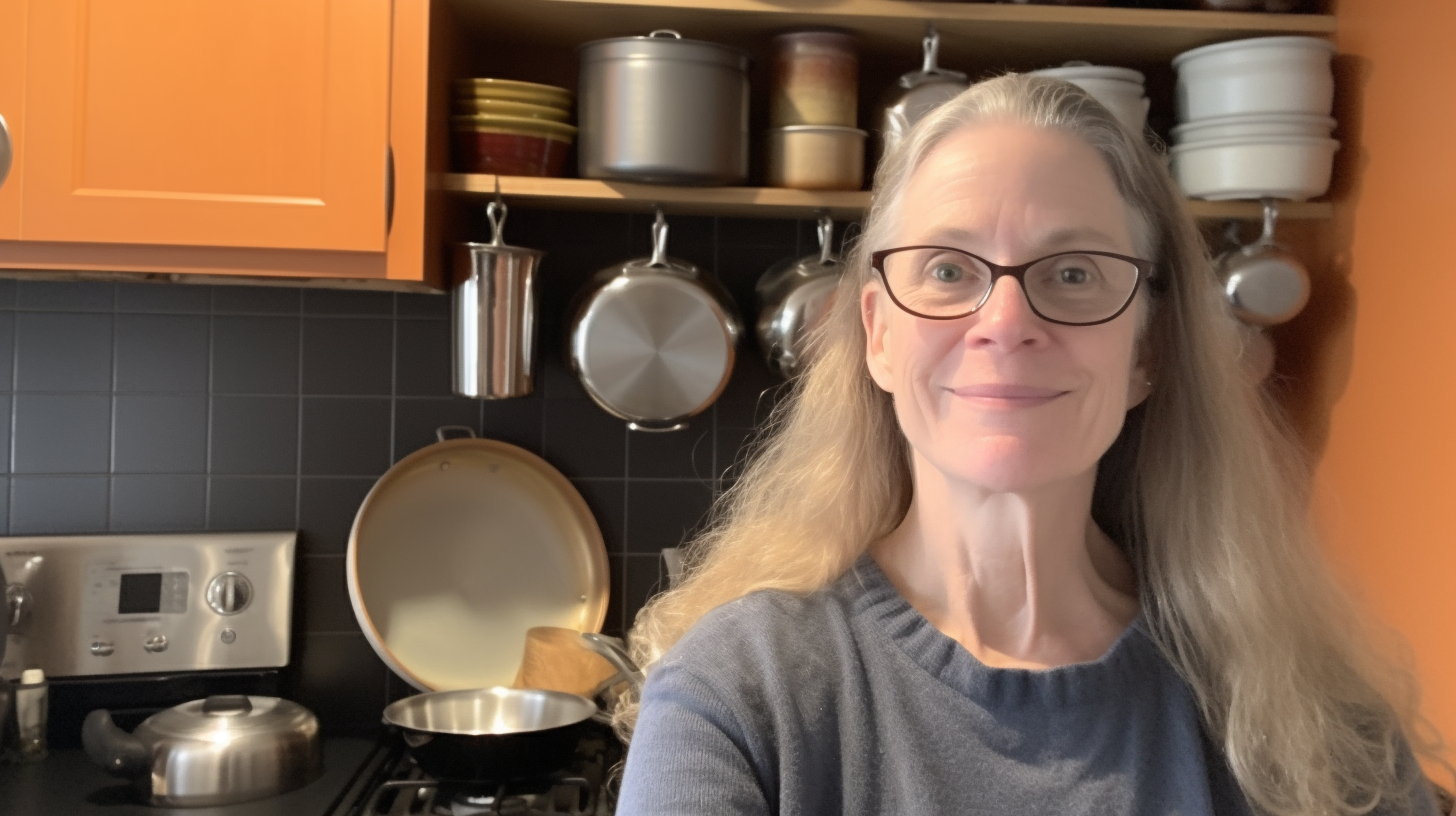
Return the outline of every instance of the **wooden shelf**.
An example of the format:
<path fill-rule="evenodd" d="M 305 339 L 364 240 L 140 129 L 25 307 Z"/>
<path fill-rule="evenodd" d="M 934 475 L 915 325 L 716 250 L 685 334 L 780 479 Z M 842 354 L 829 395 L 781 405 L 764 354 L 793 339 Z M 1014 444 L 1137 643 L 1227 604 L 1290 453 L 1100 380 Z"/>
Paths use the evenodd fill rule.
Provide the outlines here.
<path fill-rule="evenodd" d="M 864 55 L 904 53 L 908 71 L 918 66 L 919 45 L 927 21 L 934 21 L 942 35 L 942 65 L 960 69 L 1026 69 L 1076 59 L 1118 65 L 1165 63 L 1183 50 L 1235 38 L 1275 35 L 1331 36 L 1337 28 L 1333 15 L 1135 9 L 961 2 L 912 2 L 908 0 L 452 0 L 464 22 L 482 31 L 507 29 L 535 43 L 575 46 L 594 39 L 645 34 L 660 27 L 678 30 L 685 37 L 720 42 L 757 50 L 772 33 L 796 28 L 834 26 L 857 33 Z"/>
<path fill-rule="evenodd" d="M 858 220 L 870 202 L 870 192 L 816 192 L 776 188 L 732 187 L 679 187 L 577 179 L 500 176 L 500 193 L 512 203 L 551 209 L 571 209 L 605 211 L 649 212 L 657 205 L 670 214 L 700 214 L 721 216 L 807 218 L 824 209 L 838 220 Z M 1259 203 L 1248 201 L 1216 202 L 1189 200 L 1189 210 L 1196 218 L 1211 220 L 1240 219 L 1257 220 L 1263 216 Z M 448 192 L 489 196 L 494 194 L 497 176 L 482 174 L 444 174 L 442 188 Z M 1280 208 L 1281 220 L 1327 219 L 1333 216 L 1333 205 L 1327 202 L 1283 203 Z"/>

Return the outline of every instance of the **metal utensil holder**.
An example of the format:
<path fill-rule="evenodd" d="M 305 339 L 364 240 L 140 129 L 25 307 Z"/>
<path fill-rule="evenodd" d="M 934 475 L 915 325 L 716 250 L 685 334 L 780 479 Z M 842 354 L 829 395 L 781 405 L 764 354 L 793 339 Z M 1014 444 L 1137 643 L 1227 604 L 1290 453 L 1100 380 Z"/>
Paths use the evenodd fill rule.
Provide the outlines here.
<path fill-rule="evenodd" d="M 454 391 L 459 395 L 479 399 L 500 399 L 527 396 L 533 391 L 532 373 L 535 348 L 535 274 L 544 252 L 506 245 L 502 236 L 507 209 L 498 196 L 486 207 L 493 234 L 491 243 L 457 243 L 454 260 L 456 283 L 452 291 L 454 334 L 452 362 Z"/>

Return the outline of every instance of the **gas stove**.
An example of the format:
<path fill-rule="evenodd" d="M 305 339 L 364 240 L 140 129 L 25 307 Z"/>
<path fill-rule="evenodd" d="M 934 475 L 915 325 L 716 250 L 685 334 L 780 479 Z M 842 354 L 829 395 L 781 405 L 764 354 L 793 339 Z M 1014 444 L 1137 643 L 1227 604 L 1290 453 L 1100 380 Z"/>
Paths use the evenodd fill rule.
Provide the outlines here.
<path fill-rule="evenodd" d="M 441 780 L 425 775 L 411 758 L 400 740 L 390 738 L 365 765 L 348 792 L 327 816 L 486 816 L 536 816 L 540 814 L 561 814 L 565 816 L 609 816 L 615 812 L 616 790 L 625 749 L 607 727 L 589 729 L 579 741 L 574 757 L 561 768 L 542 768 L 540 775 L 502 780 Z"/>

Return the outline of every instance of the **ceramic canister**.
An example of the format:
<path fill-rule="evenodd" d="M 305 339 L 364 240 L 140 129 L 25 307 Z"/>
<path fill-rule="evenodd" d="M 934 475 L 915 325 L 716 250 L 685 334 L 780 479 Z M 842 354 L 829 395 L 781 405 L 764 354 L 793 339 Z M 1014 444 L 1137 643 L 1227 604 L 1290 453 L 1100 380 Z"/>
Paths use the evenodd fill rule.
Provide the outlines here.
<path fill-rule="evenodd" d="M 855 127 L 857 122 L 858 63 L 854 36 L 846 33 L 830 31 L 804 31 L 782 34 L 774 39 L 774 76 L 770 115 L 772 127 L 807 125 Z"/>

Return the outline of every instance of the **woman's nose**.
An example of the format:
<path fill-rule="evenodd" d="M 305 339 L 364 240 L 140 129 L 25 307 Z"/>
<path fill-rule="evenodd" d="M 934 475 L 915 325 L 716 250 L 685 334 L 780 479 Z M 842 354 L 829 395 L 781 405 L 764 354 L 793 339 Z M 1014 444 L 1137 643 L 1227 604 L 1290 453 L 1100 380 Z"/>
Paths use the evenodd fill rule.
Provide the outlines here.
<path fill-rule="evenodd" d="M 1046 324 L 1032 309 L 1019 283 L 1011 276 L 1003 276 L 995 284 L 985 303 L 973 316 L 973 321 L 967 332 L 967 341 L 976 346 L 996 345 L 1009 349 L 1018 347 L 1039 345 L 1046 340 Z"/>

